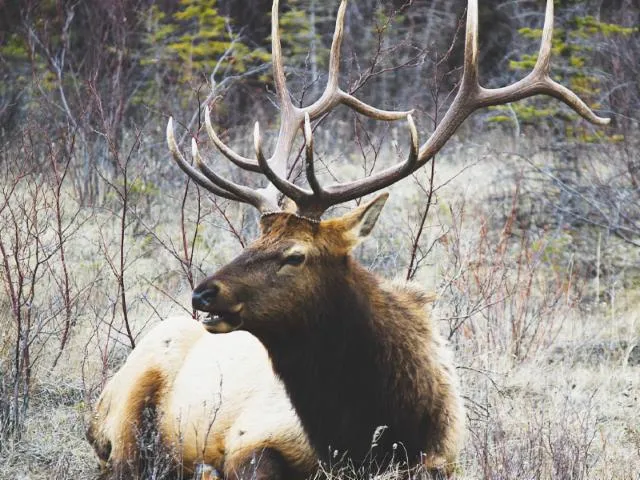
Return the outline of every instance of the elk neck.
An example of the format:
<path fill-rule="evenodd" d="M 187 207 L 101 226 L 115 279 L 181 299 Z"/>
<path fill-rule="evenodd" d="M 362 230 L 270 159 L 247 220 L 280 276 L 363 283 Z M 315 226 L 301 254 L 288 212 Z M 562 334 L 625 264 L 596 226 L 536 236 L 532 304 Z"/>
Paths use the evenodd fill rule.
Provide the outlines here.
<path fill-rule="evenodd" d="M 441 402 L 432 402 L 443 390 L 451 387 L 449 378 L 441 378 L 439 336 L 434 337 L 425 308 L 429 300 L 423 292 L 390 285 L 365 269 L 347 256 L 343 266 L 346 271 L 330 273 L 305 311 L 289 312 L 286 324 L 302 326 L 298 328 L 253 332 L 263 343 L 269 352 L 276 372 L 281 378 L 308 434 L 321 459 L 334 461 L 335 452 L 347 457 L 358 466 L 370 461 L 383 466 L 392 461 L 408 460 L 412 463 L 419 459 L 420 452 L 442 437 L 437 423 L 445 414 Z M 387 427 L 372 449 L 372 439 L 377 427 Z"/>

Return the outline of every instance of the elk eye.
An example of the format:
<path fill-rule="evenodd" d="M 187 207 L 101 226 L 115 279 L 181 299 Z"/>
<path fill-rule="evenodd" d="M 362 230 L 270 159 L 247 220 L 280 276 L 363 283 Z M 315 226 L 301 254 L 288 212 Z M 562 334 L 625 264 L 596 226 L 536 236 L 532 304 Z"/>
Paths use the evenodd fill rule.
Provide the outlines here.
<path fill-rule="evenodd" d="M 288 255 L 284 258 L 283 265 L 299 266 L 300 265 L 305 261 L 305 255 L 301 253 L 293 253 L 289 255 Z"/>

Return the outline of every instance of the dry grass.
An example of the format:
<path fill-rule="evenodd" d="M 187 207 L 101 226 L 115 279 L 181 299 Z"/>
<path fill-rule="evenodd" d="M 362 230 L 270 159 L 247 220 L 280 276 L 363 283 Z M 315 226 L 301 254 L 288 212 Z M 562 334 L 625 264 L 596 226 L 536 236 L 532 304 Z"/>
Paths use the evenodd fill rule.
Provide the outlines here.
<path fill-rule="evenodd" d="M 468 436 L 460 461 L 459 478 L 635 479 L 640 469 L 640 414 L 637 409 L 640 392 L 640 290 L 627 282 L 609 283 L 618 271 L 596 278 L 577 275 L 572 269 L 579 259 L 562 254 L 573 237 L 567 232 L 536 230 L 522 231 L 512 211 L 517 188 L 504 173 L 525 171 L 529 165 L 495 157 L 493 147 L 456 143 L 437 159 L 437 203 L 432 207 L 419 247 L 422 258 L 416 280 L 441 295 L 434 314 L 454 347 L 468 412 Z M 110 262 L 119 259 L 118 205 L 100 209 L 77 206 L 69 196 L 64 199 L 67 212 L 80 211 L 77 230 L 66 240 L 67 264 L 76 296 L 73 333 L 55 368 L 50 367 L 59 352 L 59 322 L 51 319 L 34 342 L 42 348 L 32 373 L 32 385 L 21 436 L 0 435 L 0 479 L 53 478 L 62 480 L 94 477 L 98 471 L 90 448 L 84 440 L 84 417 L 104 381 L 124 359 L 129 349 L 120 299 Z M 135 337 L 156 321 L 189 306 L 190 287 L 181 261 L 182 231 L 176 216 L 180 208 L 181 190 L 150 195 L 146 212 L 138 219 L 132 214 L 125 238 L 125 280 L 130 327 Z M 425 174 L 392 189 L 392 196 L 373 237 L 358 252 L 364 262 L 385 275 L 405 277 L 424 197 Z M 196 280 L 233 257 L 241 248 L 237 235 L 229 231 L 234 224 L 241 235 L 251 236 L 255 229 L 236 207 L 226 211 L 229 223 L 205 201 L 202 206 L 207 213 L 196 239 L 192 270 Z M 9 300 L 0 296 L 1 341 L 0 346 L 0 402 L 12 397 L 8 382 L 15 336 Z M 55 302 L 58 267 L 43 279 L 36 307 L 44 311 Z M 638 252 L 612 241 L 599 254 L 602 263 L 609 257 L 636 259 Z M 197 211 L 195 197 L 190 196 L 186 209 L 188 234 L 192 234 Z M 503 145 L 505 150 L 523 148 L 496 134 L 488 139 L 487 145 Z M 580 262 L 596 262 L 596 251 L 582 251 Z"/>

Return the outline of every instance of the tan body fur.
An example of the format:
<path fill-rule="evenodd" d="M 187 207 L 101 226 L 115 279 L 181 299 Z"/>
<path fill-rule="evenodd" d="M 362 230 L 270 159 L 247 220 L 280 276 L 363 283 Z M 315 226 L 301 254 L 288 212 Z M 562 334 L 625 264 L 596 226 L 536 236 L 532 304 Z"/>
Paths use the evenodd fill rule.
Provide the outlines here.
<path fill-rule="evenodd" d="M 210 464 L 226 477 L 232 477 L 235 470 L 264 448 L 276 449 L 295 472 L 303 476 L 313 471 L 316 461 L 280 381 L 274 376 L 265 348 L 247 332 L 237 332 L 224 336 L 209 335 L 198 321 L 184 317 L 164 321 L 151 330 L 131 353 L 125 363 L 106 385 L 97 403 L 87 435 L 103 462 L 108 462 L 113 472 L 136 477 L 135 465 L 138 454 L 137 434 L 140 429 L 143 409 L 147 406 L 154 406 L 162 444 L 173 451 L 175 463 L 190 473 L 198 463 Z"/>

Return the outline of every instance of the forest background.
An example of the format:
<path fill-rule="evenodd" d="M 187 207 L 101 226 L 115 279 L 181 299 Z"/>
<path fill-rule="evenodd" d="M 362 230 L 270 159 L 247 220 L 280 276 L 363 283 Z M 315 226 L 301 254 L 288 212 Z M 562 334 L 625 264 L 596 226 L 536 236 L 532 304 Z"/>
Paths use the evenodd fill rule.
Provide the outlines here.
<path fill-rule="evenodd" d="M 233 170 L 213 150 L 202 130 L 204 105 L 212 106 L 213 120 L 224 140 L 244 154 L 251 155 L 251 128 L 257 119 L 274 140 L 279 121 L 270 68 L 270 2 L 265 0 L 120 0 L 106 1 L 0 0 L 0 478 L 92 478 L 98 469 L 83 433 L 84 421 L 97 394 L 149 326 L 172 314 L 192 315 L 188 294 L 199 280 L 235 256 L 256 235 L 255 212 L 200 192 L 169 158 L 163 129 L 172 114 L 183 149 L 192 135 L 215 160 L 216 168 L 242 183 L 260 182 L 249 174 Z M 433 313 L 443 334 L 453 345 L 468 413 L 468 434 L 459 471 L 467 478 L 636 478 L 640 469 L 640 140 L 640 3 L 636 0 L 556 0 L 552 69 L 554 78 L 580 95 L 599 115 L 613 118 L 609 128 L 592 127 L 555 100 L 541 97 L 475 113 L 429 166 L 395 188 L 374 235 L 357 253 L 365 265 L 386 276 L 416 280 L 439 295 Z M 465 5 L 463 0 L 351 0 L 347 11 L 341 85 L 368 103 L 384 109 L 413 109 L 423 142 L 446 111 L 460 75 Z M 324 180 L 360 178 L 400 160 L 408 142 L 405 125 L 371 121 L 340 109 L 321 121 L 315 133 L 317 157 Z M 485 87 L 503 86 L 523 77 L 535 61 L 544 11 L 542 1 L 480 1 L 480 76 Z M 323 90 L 337 1 L 293 0 L 281 4 L 281 27 L 288 83 L 297 103 L 308 105 Z"/>

